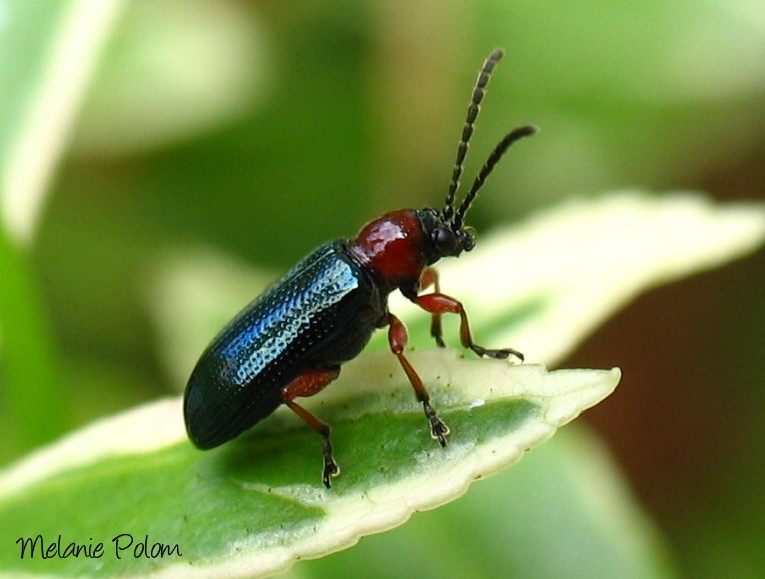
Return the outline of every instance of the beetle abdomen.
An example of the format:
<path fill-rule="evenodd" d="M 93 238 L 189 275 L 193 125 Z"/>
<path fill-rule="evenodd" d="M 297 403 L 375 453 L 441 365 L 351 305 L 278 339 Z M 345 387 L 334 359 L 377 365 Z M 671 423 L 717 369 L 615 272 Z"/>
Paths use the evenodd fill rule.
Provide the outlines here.
<path fill-rule="evenodd" d="M 332 242 L 321 246 L 298 264 L 279 281 L 237 315 L 204 352 L 193 371 L 186 389 L 184 408 L 188 434 L 197 447 L 205 449 L 217 446 L 236 436 L 273 412 L 281 402 L 281 389 L 294 379 L 312 369 L 334 367 L 358 354 L 368 341 L 385 308 L 384 299 L 368 277 L 348 255 L 343 242 Z"/>

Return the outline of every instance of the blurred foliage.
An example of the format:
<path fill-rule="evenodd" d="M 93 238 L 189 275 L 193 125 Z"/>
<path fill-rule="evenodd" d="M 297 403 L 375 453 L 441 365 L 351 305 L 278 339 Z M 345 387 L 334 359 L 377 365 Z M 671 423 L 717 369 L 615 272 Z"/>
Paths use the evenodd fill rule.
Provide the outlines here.
<path fill-rule="evenodd" d="M 14 311 L 41 352 L 20 346 L 28 355 L 18 367 L 58 376 L 35 381 L 60 387 L 28 394 L 26 404 L 53 405 L 58 412 L 12 412 L 19 390 L 3 391 L 0 457 L 5 463 L 43 440 L 22 433 L 54 433 L 126 406 L 183 389 L 171 377 L 156 346 L 158 329 L 147 305 L 154 269 L 166 248 L 211 246 L 279 272 L 320 241 L 352 235 L 362 223 L 389 208 L 439 203 L 445 190 L 471 84 L 482 58 L 497 45 L 508 51 L 485 100 L 466 173 L 470 177 L 505 130 L 529 122 L 543 130 L 499 167 L 470 219 L 480 232 L 572 194 L 590 194 L 628 185 L 667 189 L 707 186 L 719 197 L 761 197 L 765 146 L 765 5 L 751 0 L 522 2 L 495 0 L 437 3 L 322 1 L 312 3 L 180 0 L 157 3 L 138 0 L 126 5 L 88 92 L 69 147 L 48 192 L 31 248 L 1 253 L 4 290 L 15 279 L 28 286 L 26 307 L 4 298 L 0 344 L 8 357 L 13 343 L 6 315 Z M 621 435 L 620 461 L 627 464 L 689 575 L 714 577 L 723 569 L 753 577 L 765 574 L 762 549 L 765 506 L 758 493 L 764 469 L 755 458 L 765 450 L 756 416 L 763 413 L 762 296 L 765 268 L 761 254 L 716 281 L 706 299 L 692 299 L 699 283 L 666 294 L 654 327 L 639 315 L 629 326 L 612 328 L 602 350 L 588 349 L 590 366 L 621 365 L 619 344 L 630 342 L 637 361 L 625 367 L 624 391 L 641 382 L 657 387 L 665 374 L 683 389 L 675 394 L 695 411 L 665 420 L 709 436 L 687 439 L 670 429 L 661 433 L 706 467 L 683 479 L 688 487 L 671 485 L 674 457 L 653 463 L 634 454 L 646 422 Z M 0 9 L 0 156 L 6 158 L 55 45 L 55 32 L 74 2 L 1 0 Z M 657 366 L 663 336 L 672 336 L 672 374 Z M 612 423 L 655 414 L 611 406 Z M 684 302 L 695 305 L 682 322 L 700 318 L 695 331 L 675 322 Z M 9 381 L 12 365 L 4 362 L 2 380 Z M 635 347 L 626 334 L 646 336 Z M 9 167 L 1 165 L 4 189 Z"/>

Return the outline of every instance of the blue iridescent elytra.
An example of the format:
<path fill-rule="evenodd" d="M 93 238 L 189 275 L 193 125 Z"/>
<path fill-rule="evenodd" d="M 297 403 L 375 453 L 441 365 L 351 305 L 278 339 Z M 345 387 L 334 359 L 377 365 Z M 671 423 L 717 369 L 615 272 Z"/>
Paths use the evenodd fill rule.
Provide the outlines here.
<path fill-rule="evenodd" d="M 349 257 L 343 240 L 322 245 L 300 262 L 277 283 L 239 313 L 220 333 L 202 355 L 189 380 L 185 405 L 188 432 L 194 443 L 201 449 L 213 448 L 238 435 L 272 412 L 281 403 L 280 388 L 307 371 L 319 367 L 333 368 L 354 357 L 364 348 L 375 328 L 383 324 L 385 310 L 384 299 L 370 275 Z"/>

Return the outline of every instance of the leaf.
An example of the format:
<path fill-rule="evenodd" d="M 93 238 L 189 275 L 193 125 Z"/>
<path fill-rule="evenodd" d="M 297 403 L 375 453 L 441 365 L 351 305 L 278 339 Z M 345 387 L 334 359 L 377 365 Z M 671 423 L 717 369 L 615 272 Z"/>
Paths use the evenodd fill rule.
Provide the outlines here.
<path fill-rule="evenodd" d="M 419 513 L 404 525 L 391 531 L 367 537 L 353 548 L 319 559 L 302 562 L 281 576 L 303 579 L 354 576 L 363 568 L 365 579 L 415 576 L 419 579 L 458 577 L 462 579 L 483 579 L 487 577 L 532 577 L 536 579 L 556 579 L 572 577 L 612 577 L 616 568 L 621 579 L 665 579 L 675 577 L 658 530 L 652 523 L 602 443 L 578 420 L 532 451 L 518 465 L 472 487 L 462 498 L 432 511 Z"/>
<path fill-rule="evenodd" d="M 620 371 L 571 370 L 548 372 L 540 365 L 513 366 L 504 361 L 464 359 L 451 349 L 411 353 L 411 360 L 430 388 L 435 408 L 452 429 L 449 446 L 442 450 L 429 436 L 426 419 L 394 357 L 384 352 L 365 354 L 347 365 L 337 384 L 320 399 L 309 400 L 318 413 L 332 423 L 336 458 L 344 471 L 329 491 L 320 484 L 320 438 L 290 413 L 282 410 L 254 429 L 251 434 L 211 452 L 197 452 L 185 441 L 180 399 L 160 401 L 96 424 L 21 462 L 0 478 L 0 517 L 4 522 L 1 543 L 12 546 L 18 538 L 42 536 L 46 544 L 61 534 L 63 543 L 104 542 L 106 554 L 100 559 L 20 559 L 20 546 L 0 552 L 2 568 L 27 572 L 129 574 L 193 569 L 207 574 L 252 576 L 276 572 L 300 558 L 315 557 L 349 546 L 364 535 L 397 526 L 417 510 L 432 508 L 463 494 L 470 483 L 520 459 L 525 451 L 551 436 L 555 430 L 610 393 L 619 381 Z M 156 559 L 133 558 L 131 549 L 117 559 L 112 539 L 121 533 L 131 533 L 135 539 L 177 545 L 182 555 Z"/>

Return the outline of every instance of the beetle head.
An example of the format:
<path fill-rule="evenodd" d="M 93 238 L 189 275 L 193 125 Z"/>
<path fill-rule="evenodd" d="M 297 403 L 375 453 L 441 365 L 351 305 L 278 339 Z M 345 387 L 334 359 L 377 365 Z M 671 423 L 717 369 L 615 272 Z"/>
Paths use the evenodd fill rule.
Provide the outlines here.
<path fill-rule="evenodd" d="M 474 229 L 467 227 L 455 228 L 452 222 L 444 219 L 443 212 L 433 208 L 427 208 L 416 211 L 423 233 L 423 248 L 426 258 L 426 264 L 431 265 L 443 257 L 457 257 L 464 251 L 471 251 L 475 244 L 475 238 Z"/>
<path fill-rule="evenodd" d="M 451 180 L 443 209 L 427 208 L 416 211 L 409 209 L 390 212 L 365 225 L 355 239 L 349 240 L 349 251 L 363 264 L 376 274 L 387 287 L 398 287 L 409 297 L 416 296 L 422 271 L 427 266 L 446 256 L 459 256 L 462 252 L 472 250 L 475 244 L 475 235 L 472 229 L 464 225 L 464 220 L 485 181 L 512 143 L 537 131 L 534 126 L 523 126 L 508 133 L 493 150 L 476 177 L 470 189 L 455 210 L 455 201 L 471 136 L 484 94 L 494 68 L 503 55 L 502 50 L 496 49 L 485 61 L 475 85 L 459 145 Z"/>

